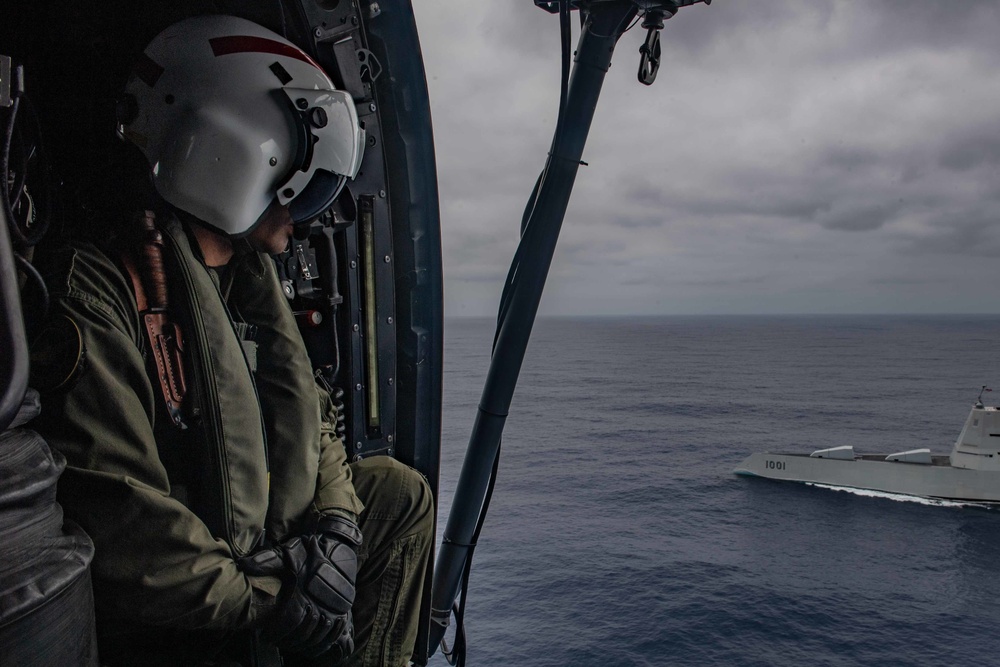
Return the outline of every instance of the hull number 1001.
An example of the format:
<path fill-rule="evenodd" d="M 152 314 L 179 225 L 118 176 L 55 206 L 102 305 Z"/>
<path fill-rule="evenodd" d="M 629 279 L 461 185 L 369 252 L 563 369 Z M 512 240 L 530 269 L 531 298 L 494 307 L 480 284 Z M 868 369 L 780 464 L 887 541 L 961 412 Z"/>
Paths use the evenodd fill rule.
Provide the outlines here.
<path fill-rule="evenodd" d="M 765 466 L 767 469 L 778 470 L 785 470 L 785 462 L 779 461 L 765 460 Z"/>

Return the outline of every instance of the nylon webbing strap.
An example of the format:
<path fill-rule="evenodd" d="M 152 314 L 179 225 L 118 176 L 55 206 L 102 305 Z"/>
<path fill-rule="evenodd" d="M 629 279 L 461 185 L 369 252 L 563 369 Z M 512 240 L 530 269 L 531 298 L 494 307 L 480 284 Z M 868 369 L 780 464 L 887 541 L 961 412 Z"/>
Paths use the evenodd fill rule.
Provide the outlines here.
<path fill-rule="evenodd" d="M 135 248 L 121 253 L 122 261 L 129 274 L 134 290 L 138 312 L 143 323 L 155 363 L 155 370 L 168 414 L 175 425 L 186 429 L 182 410 L 186 389 L 186 384 L 183 365 L 183 339 L 181 327 L 169 318 L 167 284 L 162 255 L 163 243 L 162 233 L 156 228 L 154 212 L 144 211 L 137 222 L 141 231 L 140 244 Z"/>

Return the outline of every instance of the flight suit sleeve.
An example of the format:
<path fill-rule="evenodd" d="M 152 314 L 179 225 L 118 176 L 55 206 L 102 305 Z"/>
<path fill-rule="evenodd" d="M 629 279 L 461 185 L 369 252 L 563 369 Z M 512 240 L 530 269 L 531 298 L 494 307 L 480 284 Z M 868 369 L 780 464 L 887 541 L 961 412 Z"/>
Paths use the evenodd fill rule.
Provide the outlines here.
<path fill-rule="evenodd" d="M 318 386 L 313 375 L 313 366 L 288 301 L 281 288 L 272 259 L 265 254 L 247 253 L 238 258 L 228 302 L 231 309 L 257 328 L 256 338 L 258 344 L 256 382 L 266 429 L 272 493 L 268 513 L 268 534 L 279 541 L 299 534 L 307 529 L 315 515 L 332 512 L 356 517 L 364 508 L 355 491 L 344 446 L 336 435 L 336 412 L 329 395 Z"/>
<path fill-rule="evenodd" d="M 214 538 L 197 516 L 171 496 L 167 473 L 159 458 L 152 425 L 158 396 L 150 384 L 140 347 L 145 347 L 131 290 L 113 264 L 95 250 L 89 253 L 73 250 L 62 276 L 50 277 L 53 305 L 48 322 L 60 321 L 67 336 L 78 335 L 82 352 L 74 369 L 62 368 L 70 386 L 44 392 L 42 413 L 34 425 L 68 461 L 58 485 L 59 499 L 67 516 L 80 524 L 93 539 L 96 549 L 92 567 L 96 603 L 100 618 L 113 622 L 120 618 L 127 626 L 144 625 L 188 629 L 238 629 L 254 622 L 258 607 L 250 580 L 239 571 L 225 542 Z M 45 365 L 71 363 L 57 356 L 32 361 L 45 376 L 52 373 Z M 261 588 L 274 590 L 270 581 Z"/>

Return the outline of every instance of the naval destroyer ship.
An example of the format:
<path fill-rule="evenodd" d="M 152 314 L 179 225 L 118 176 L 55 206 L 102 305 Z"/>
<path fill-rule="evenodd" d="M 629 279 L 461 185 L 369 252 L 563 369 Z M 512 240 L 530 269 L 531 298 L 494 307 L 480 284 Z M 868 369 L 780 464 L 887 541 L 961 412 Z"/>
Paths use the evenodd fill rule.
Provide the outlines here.
<path fill-rule="evenodd" d="M 870 490 L 928 498 L 981 503 L 1000 503 L 1000 407 L 983 405 L 981 391 L 949 455 L 934 455 L 928 447 L 887 454 L 859 454 L 849 445 L 818 450 L 808 454 L 759 452 L 750 455 L 734 470 L 734 474 L 855 489 Z"/>

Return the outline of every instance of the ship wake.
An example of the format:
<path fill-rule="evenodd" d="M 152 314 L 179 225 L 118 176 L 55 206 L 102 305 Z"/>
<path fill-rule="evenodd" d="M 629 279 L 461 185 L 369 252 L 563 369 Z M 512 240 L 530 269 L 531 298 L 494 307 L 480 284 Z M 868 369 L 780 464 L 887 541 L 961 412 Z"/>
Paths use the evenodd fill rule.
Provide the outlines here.
<path fill-rule="evenodd" d="M 901 502 L 905 502 L 938 507 L 1000 509 L 1000 504 L 996 503 L 965 501 L 930 498 L 867 489 L 863 489 L 830 485 L 812 482 L 805 482 L 807 485 L 829 490 L 844 492 L 859 496 L 881 498 Z"/>

